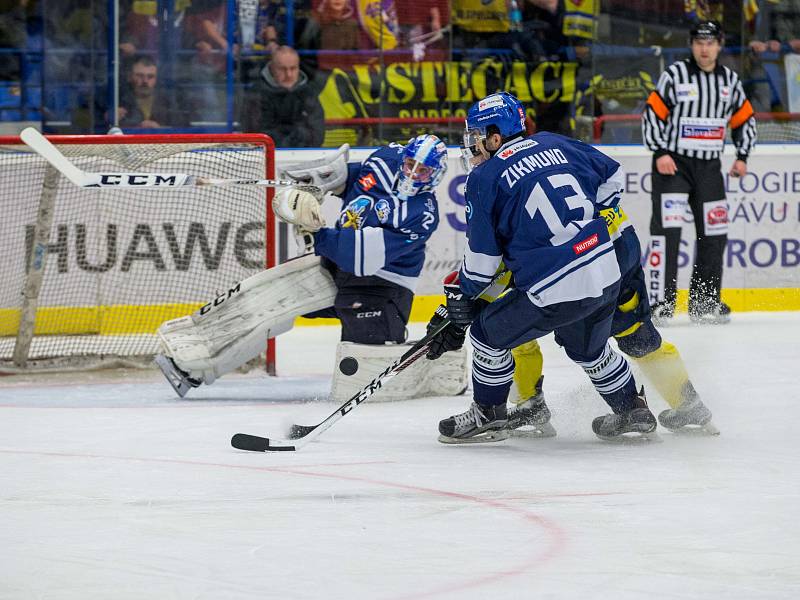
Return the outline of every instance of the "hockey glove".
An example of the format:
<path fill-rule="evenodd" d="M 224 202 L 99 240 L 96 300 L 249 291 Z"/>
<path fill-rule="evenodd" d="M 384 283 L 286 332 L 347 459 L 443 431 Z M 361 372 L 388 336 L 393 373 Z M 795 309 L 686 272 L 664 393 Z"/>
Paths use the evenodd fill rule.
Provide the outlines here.
<path fill-rule="evenodd" d="M 461 326 L 462 329 L 466 329 L 474 319 L 477 313 L 475 302 L 472 298 L 463 293 L 459 286 L 458 277 L 458 272 L 452 272 L 444 279 L 444 291 L 446 302 L 447 312 L 452 323 Z"/>
<path fill-rule="evenodd" d="M 466 334 L 466 327 L 452 323 L 442 331 L 430 342 L 428 351 L 426 355 L 427 359 L 431 360 L 435 360 L 442 356 L 445 352 L 457 350 L 463 346 Z M 429 334 L 434 330 L 447 318 L 448 314 L 447 309 L 444 305 L 439 305 L 427 326 L 427 333 Z"/>

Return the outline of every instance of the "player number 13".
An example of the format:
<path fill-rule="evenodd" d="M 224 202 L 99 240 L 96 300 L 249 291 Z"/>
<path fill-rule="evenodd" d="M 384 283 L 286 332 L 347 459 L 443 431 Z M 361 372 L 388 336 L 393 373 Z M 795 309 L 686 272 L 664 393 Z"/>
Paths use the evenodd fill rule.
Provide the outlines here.
<path fill-rule="evenodd" d="M 537 212 L 541 215 L 552 235 L 549 241 L 553 245 L 559 245 L 571 239 L 578 233 L 579 229 L 575 224 L 571 222 L 564 224 L 559 216 L 541 185 L 538 181 L 527 199 L 525 207 L 530 216 L 534 218 Z M 563 199 L 569 210 L 583 209 L 582 220 L 592 219 L 594 212 L 594 206 L 584 194 L 578 181 L 570 174 L 552 174 L 547 179 L 548 183 L 555 189 L 564 188 L 569 188 L 571 193 Z"/>

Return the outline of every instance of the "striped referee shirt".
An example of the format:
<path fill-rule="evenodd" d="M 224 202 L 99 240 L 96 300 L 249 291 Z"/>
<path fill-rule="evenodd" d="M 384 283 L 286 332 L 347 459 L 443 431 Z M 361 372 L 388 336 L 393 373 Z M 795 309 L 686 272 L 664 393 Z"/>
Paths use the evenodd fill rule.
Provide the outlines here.
<path fill-rule="evenodd" d="M 753 108 L 746 97 L 739 77 L 733 70 L 718 64 L 712 72 L 706 72 L 700 69 L 692 57 L 673 63 L 663 72 L 654 91 L 649 95 L 642 118 L 642 128 L 644 141 L 656 158 L 671 152 L 694 158 L 709 160 L 718 158 L 723 148 L 726 125 L 730 125 L 732 139 L 737 150 L 737 157 L 745 162 L 755 144 L 757 134 Z"/>

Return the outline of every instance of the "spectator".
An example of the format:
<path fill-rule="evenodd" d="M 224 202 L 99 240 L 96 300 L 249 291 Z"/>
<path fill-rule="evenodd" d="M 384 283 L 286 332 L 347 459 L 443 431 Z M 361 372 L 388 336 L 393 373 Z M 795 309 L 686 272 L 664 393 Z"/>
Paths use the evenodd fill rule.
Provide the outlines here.
<path fill-rule="evenodd" d="M 482 55 L 486 55 L 485 49 L 502 49 L 510 47 L 509 38 L 509 32 L 511 27 L 506 0 L 452 0 L 453 48 L 457 48 L 467 51 L 471 49 L 478 49 Z"/>
<path fill-rule="evenodd" d="M 279 47 L 283 33 L 283 21 L 285 21 L 285 15 L 280 15 L 281 3 L 270 0 L 259 0 L 254 26 L 255 30 L 254 41 L 257 47 L 265 50 L 271 54 Z"/>
<path fill-rule="evenodd" d="M 0 52 L 9 49 L 24 49 L 27 42 L 26 17 L 26 10 L 29 0 L 3 0 L 0 4 Z M 15 81 L 21 78 L 20 60 L 19 55 L 5 51 L 0 56 L 0 81 Z"/>
<path fill-rule="evenodd" d="M 298 46 L 303 49 L 310 50 L 341 51 L 358 50 L 360 46 L 360 27 L 350 0 L 322 0 L 312 12 L 298 39 Z M 324 55 L 320 57 L 304 57 L 304 71 L 312 73 L 318 68 L 327 71 L 337 67 L 343 67 L 353 63 L 354 56 L 336 56 Z"/>
<path fill-rule="evenodd" d="M 120 127 L 152 128 L 165 127 L 179 127 L 186 125 L 186 119 L 175 109 L 174 104 L 158 86 L 158 71 L 157 66 L 153 59 L 146 55 L 141 55 L 133 59 L 128 76 L 128 87 L 121 90 L 118 114 Z"/>
<path fill-rule="evenodd" d="M 122 23 L 120 51 L 124 57 L 131 58 L 140 53 L 146 52 L 154 55 L 158 50 L 160 34 L 160 27 L 156 0 L 129 0 L 120 5 L 120 22 Z M 172 15 L 172 29 L 179 33 L 183 24 L 186 13 L 186 8 L 191 4 L 191 0 L 174 0 Z"/>
<path fill-rule="evenodd" d="M 258 97 L 247 103 L 242 119 L 244 131 L 261 131 L 270 135 L 278 147 L 320 147 L 324 137 L 324 113 L 318 98 L 318 92 L 309 83 L 308 77 L 300 70 L 298 53 L 291 47 L 281 46 L 274 52 L 270 61 L 262 70 Z"/>
<path fill-rule="evenodd" d="M 758 2 L 759 11 L 755 18 L 756 24 L 753 40 L 748 45 L 753 54 L 752 62 L 757 68 L 748 69 L 751 79 L 769 84 L 768 92 L 752 94 L 754 107 L 757 111 L 782 110 L 792 110 L 784 100 L 787 91 L 784 86 L 792 87 L 797 84 L 783 72 L 785 55 L 800 53 L 800 0 L 781 0 L 777 2 Z M 764 102 L 764 96 L 768 96 L 769 100 Z"/>
<path fill-rule="evenodd" d="M 356 0 L 358 18 L 363 30 L 376 49 L 383 50 L 394 50 L 398 44 L 398 26 L 394 0 Z"/>
<path fill-rule="evenodd" d="M 402 42 L 413 50 L 413 57 L 415 61 L 424 60 L 431 50 L 442 50 L 446 44 L 445 35 L 449 28 L 450 13 L 449 8 L 449 0 L 395 0 L 397 7 L 397 15 Z M 428 55 L 428 60 L 434 59 L 443 60 L 442 51 Z"/>

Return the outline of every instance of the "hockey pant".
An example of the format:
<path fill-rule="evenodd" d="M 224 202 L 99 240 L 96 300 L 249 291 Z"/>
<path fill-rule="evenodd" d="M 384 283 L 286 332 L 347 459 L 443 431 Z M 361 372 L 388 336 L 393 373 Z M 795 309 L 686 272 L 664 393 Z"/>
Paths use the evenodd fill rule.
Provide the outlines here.
<path fill-rule="evenodd" d="M 265 349 L 267 339 L 289 330 L 297 316 L 332 305 L 338 291 L 328 270 L 322 267 L 319 257 L 308 255 L 261 272 L 233 286 L 213 299 L 191 315 L 165 322 L 159 328 L 158 333 L 164 354 L 172 357 L 178 367 L 193 377 L 208 384 L 259 355 Z"/>
<path fill-rule="evenodd" d="M 693 217 L 697 241 L 695 260 L 690 283 L 689 296 L 690 312 L 698 310 L 702 311 L 705 306 L 719 302 L 723 265 L 723 256 L 727 240 L 728 224 L 728 209 L 719 159 L 703 160 L 671 154 L 678 168 L 676 175 L 666 176 L 658 173 L 653 160 L 652 214 L 650 232 L 653 237 L 651 244 L 663 244 L 664 268 L 662 282 L 654 282 L 659 288 L 653 296 L 659 300 L 664 300 L 674 305 L 676 300 L 678 261 L 681 237 L 681 225 Z"/>
<path fill-rule="evenodd" d="M 583 368 L 598 391 L 614 412 L 623 412 L 635 407 L 636 385 L 626 360 L 608 344 L 620 285 L 608 286 L 601 297 L 540 307 L 532 303 L 525 292 L 517 289 L 509 290 L 485 308 L 471 326 L 470 335 L 473 347 L 473 389 L 476 402 L 483 405 L 496 405 L 506 402 L 516 366 L 511 350 L 554 331 L 557 343 L 563 346 L 568 356 Z"/>
<path fill-rule="evenodd" d="M 406 328 L 410 315 L 413 298 L 413 292 L 406 288 L 376 276 L 357 276 L 339 269 L 333 262 L 323 258 L 321 263 L 331 273 L 337 289 L 335 300 L 330 307 L 304 315 L 308 318 L 338 318 L 342 324 L 342 341 L 366 344 L 404 343 L 407 336 Z"/>

